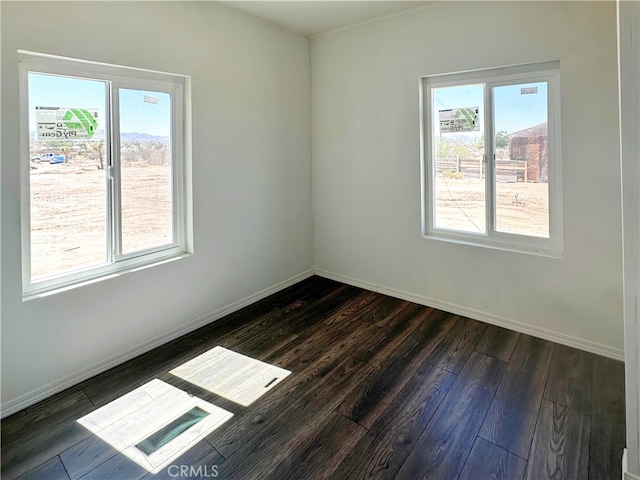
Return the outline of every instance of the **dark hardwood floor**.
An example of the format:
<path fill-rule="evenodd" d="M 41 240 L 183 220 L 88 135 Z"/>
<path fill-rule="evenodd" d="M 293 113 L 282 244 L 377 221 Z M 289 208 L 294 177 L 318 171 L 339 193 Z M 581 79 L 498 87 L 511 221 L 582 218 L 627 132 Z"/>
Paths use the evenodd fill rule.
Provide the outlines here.
<path fill-rule="evenodd" d="M 418 479 L 467 480 L 620 479 L 624 432 L 624 364 L 612 360 L 447 313 L 317 277 L 313 277 L 2 420 L 1 479 L 79 479 L 116 480 L 188 478 L 253 479 Z M 80 425 L 77 419 L 156 378 L 234 413 L 231 419 L 170 464 L 194 467 L 180 475 L 174 467 L 153 475 Z M 246 408 L 171 375 L 170 370 L 218 345 L 293 372 L 288 377 Z"/>

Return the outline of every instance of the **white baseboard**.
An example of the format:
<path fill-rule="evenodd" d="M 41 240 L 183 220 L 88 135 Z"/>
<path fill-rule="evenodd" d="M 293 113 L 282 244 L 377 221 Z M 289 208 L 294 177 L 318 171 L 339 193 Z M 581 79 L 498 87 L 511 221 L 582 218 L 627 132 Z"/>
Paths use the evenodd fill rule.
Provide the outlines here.
<path fill-rule="evenodd" d="M 627 449 L 625 448 L 623 453 L 622 462 L 622 480 L 640 480 L 640 476 L 637 476 L 628 472 L 627 453 Z"/>
<path fill-rule="evenodd" d="M 441 310 L 476 320 L 561 344 L 624 362 L 624 351 L 605 345 L 546 329 L 529 325 L 507 318 L 480 311 L 470 308 L 411 293 L 401 291 L 316 268 L 315 274 L 319 276 L 405 300 Z"/>
<path fill-rule="evenodd" d="M 6 417 L 94 376 L 195 330 L 311 276 L 315 274 L 323 277 L 441 310 L 512 330 L 614 359 L 624 361 L 624 352 L 605 345 L 522 323 L 517 321 L 427 297 L 390 288 L 319 269 L 311 269 L 268 288 L 198 318 L 176 329 L 152 339 L 137 347 L 120 353 L 44 387 L 31 392 L 5 404 L 0 407 L 0 418 Z M 627 476 L 624 480 L 640 480 L 633 476 Z"/>
<path fill-rule="evenodd" d="M 1 406 L 0 419 L 8 416 L 92 377 L 182 336 L 279 291 L 314 275 L 314 271 L 311 269 L 279 283 L 193 320 L 172 331 L 158 336 L 136 347 L 112 356 L 105 360 L 93 365 L 42 388 L 33 391 Z"/>

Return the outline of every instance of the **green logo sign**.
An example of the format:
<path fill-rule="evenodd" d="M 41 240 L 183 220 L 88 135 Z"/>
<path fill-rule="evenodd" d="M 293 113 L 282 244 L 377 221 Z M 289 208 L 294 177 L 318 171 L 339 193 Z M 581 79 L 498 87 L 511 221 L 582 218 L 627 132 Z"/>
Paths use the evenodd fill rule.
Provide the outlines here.
<path fill-rule="evenodd" d="M 97 129 L 97 119 L 86 109 L 79 109 L 71 108 L 73 109 L 68 109 L 63 118 L 63 122 L 66 127 L 71 130 L 85 130 L 88 138 L 92 138 Z"/>
<path fill-rule="evenodd" d="M 98 130 L 98 109 L 94 109 L 59 107 L 42 107 L 38 106 L 36 109 L 36 118 L 38 130 L 38 140 L 57 140 L 92 139 Z"/>
<path fill-rule="evenodd" d="M 462 108 L 442 110 L 439 111 L 440 129 L 441 133 L 480 131 L 479 114 L 479 107 L 469 107 L 467 108 Z"/>

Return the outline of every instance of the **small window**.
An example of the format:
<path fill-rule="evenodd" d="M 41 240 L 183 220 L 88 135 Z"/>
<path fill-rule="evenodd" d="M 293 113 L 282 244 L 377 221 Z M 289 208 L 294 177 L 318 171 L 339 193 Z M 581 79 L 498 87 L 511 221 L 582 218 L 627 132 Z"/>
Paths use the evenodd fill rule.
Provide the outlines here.
<path fill-rule="evenodd" d="M 550 63 L 423 77 L 421 82 L 422 110 L 423 233 L 426 237 L 557 256 L 562 253 L 562 224 L 559 110 L 559 63 Z"/>
<path fill-rule="evenodd" d="M 183 76 L 36 54 L 20 51 L 23 152 L 22 188 L 23 292 L 28 297 L 179 256 L 189 252 L 188 191 L 185 118 L 188 78 Z"/>

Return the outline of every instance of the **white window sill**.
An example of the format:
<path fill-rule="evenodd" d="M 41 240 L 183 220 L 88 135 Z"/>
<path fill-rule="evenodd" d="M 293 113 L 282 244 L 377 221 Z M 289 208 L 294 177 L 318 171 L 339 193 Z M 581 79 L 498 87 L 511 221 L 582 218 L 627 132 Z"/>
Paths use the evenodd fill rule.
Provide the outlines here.
<path fill-rule="evenodd" d="M 87 276 L 81 279 L 76 279 L 53 286 L 39 287 L 37 283 L 33 284 L 29 289 L 24 291 L 22 298 L 23 302 L 47 297 L 88 285 L 111 279 L 135 272 L 150 268 L 185 258 L 193 255 L 189 253 L 182 253 L 177 255 L 166 258 L 150 260 L 144 263 L 140 262 L 132 266 L 123 268 L 117 271 L 112 271 L 107 273 L 102 272 Z"/>
<path fill-rule="evenodd" d="M 489 239 L 479 239 L 463 238 L 452 235 L 447 235 L 431 233 L 421 236 L 425 239 L 470 246 L 485 248 L 502 251 L 516 253 L 541 256 L 551 258 L 560 259 L 564 259 L 563 251 L 545 248 L 530 246 L 507 244 L 502 244 L 497 242 L 493 242 Z"/>

